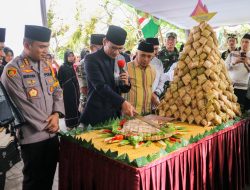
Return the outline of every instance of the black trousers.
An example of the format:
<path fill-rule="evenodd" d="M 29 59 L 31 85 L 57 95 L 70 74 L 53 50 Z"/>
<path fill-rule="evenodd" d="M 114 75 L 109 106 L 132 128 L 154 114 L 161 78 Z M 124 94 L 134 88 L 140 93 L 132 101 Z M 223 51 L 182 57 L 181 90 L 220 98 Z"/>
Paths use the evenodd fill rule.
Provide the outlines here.
<path fill-rule="evenodd" d="M 4 190 L 6 177 L 6 173 L 4 172 L 0 174 L 0 190 Z"/>
<path fill-rule="evenodd" d="M 59 149 L 59 141 L 57 136 L 50 139 L 36 143 L 21 145 L 21 153 L 24 164 L 23 173 L 24 177 L 23 182 L 23 190 L 51 190 L 52 188 L 54 176 L 58 159 Z"/>
<path fill-rule="evenodd" d="M 247 90 L 235 89 L 234 90 L 235 95 L 238 97 L 238 103 L 240 104 L 241 108 L 241 110 L 248 110 L 250 107 L 250 100 L 246 97 L 247 93 Z"/>

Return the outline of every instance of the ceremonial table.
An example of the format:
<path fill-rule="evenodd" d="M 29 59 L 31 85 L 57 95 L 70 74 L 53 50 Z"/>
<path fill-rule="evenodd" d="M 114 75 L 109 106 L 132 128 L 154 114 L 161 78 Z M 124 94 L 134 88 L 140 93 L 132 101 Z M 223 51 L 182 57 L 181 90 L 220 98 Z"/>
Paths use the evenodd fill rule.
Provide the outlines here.
<path fill-rule="evenodd" d="M 130 144 L 120 148 L 116 144 L 108 145 L 103 144 L 101 139 L 93 138 L 94 132 L 87 133 L 79 137 L 89 140 L 92 139 L 92 142 L 96 149 L 94 150 L 90 147 L 82 146 L 79 140 L 74 140 L 74 138 L 64 135 L 61 138 L 60 154 L 59 173 L 59 189 L 62 190 L 122 190 L 161 190 L 166 189 L 170 190 L 187 189 L 195 189 L 199 190 L 206 189 L 233 190 L 242 189 L 245 185 L 250 183 L 250 133 L 249 129 L 250 123 L 250 119 L 245 119 L 234 123 L 234 124 L 201 139 L 194 143 L 189 144 L 165 155 L 141 167 L 136 167 L 132 165 L 110 157 L 101 153 L 108 150 L 117 151 L 119 155 L 127 152 L 131 161 L 141 155 L 146 156 L 150 150 L 153 154 L 162 149 L 156 142 L 150 147 L 140 147 L 134 150 Z M 206 132 L 206 128 L 192 126 L 190 129 L 192 135 L 195 135 Z"/>

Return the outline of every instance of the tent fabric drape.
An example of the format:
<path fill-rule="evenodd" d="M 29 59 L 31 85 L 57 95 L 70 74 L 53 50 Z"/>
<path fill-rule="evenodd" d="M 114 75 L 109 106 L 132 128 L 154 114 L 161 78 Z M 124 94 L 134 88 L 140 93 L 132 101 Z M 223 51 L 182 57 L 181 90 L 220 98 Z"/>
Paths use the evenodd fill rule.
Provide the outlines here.
<path fill-rule="evenodd" d="M 179 0 L 177 1 L 169 0 L 124 0 L 122 1 L 141 11 L 143 11 L 177 26 L 184 29 L 190 29 L 197 24 L 190 16 L 196 6 L 198 0 Z M 214 27 L 222 26 L 235 25 L 249 23 L 250 19 L 249 8 L 250 10 L 250 4 L 249 0 L 243 0 L 239 1 L 231 0 L 219 0 L 221 1 L 213 0 L 201 0 L 207 7 L 209 12 L 217 12 L 217 14 L 208 22 Z"/>
<path fill-rule="evenodd" d="M 82 147 L 78 144 L 70 141 L 63 137 L 61 140 L 61 147 L 59 171 L 59 189 L 64 190 L 76 190 L 93 189 L 100 190 L 104 189 L 115 190 L 119 189 L 124 190 L 161 190 L 165 189 L 174 190 L 178 190 L 197 189 L 201 190 L 218 189 L 235 190 L 242 189 L 245 185 L 250 183 L 250 124 L 249 120 L 243 120 L 227 128 L 212 135 L 206 137 L 196 143 L 191 144 L 186 147 L 172 153 L 151 163 L 146 166 L 139 168 L 132 167 L 120 162 L 114 160 Z"/>

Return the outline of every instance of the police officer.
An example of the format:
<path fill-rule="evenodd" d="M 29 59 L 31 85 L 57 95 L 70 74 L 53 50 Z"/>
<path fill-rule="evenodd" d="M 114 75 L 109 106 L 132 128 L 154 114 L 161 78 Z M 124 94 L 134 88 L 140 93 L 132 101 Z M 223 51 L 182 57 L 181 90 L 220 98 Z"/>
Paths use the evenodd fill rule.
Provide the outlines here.
<path fill-rule="evenodd" d="M 23 139 L 19 134 L 19 142 L 21 145 L 21 154 L 24 162 L 23 175 L 23 190 L 33 190 L 35 189 L 48 190 L 52 188 L 54 175 L 58 158 L 59 144 L 56 133 L 59 129 L 59 115 L 64 115 L 64 109 L 62 96 L 62 92 L 60 88 L 50 65 L 44 61 L 48 50 L 51 33 L 51 30 L 45 27 L 32 25 L 26 25 L 23 43 L 24 49 L 22 54 L 11 61 L 4 69 L 2 77 L 3 84 L 16 105 L 21 111 L 25 118 L 27 123 L 21 127 L 22 135 Z"/>
<path fill-rule="evenodd" d="M 226 60 L 227 56 L 233 51 L 237 51 L 237 46 L 236 48 L 237 42 L 237 38 L 236 34 L 227 34 L 228 38 L 227 36 L 227 42 L 228 48 L 227 50 L 223 52 L 221 56 L 223 60 Z"/>
<path fill-rule="evenodd" d="M 104 44 L 103 48 L 94 53 L 87 55 L 85 59 L 84 65 L 86 72 L 87 76 L 88 90 L 88 94 L 86 106 L 80 119 L 83 124 L 87 125 L 89 124 L 94 125 L 105 121 L 114 118 L 119 117 L 121 110 L 124 114 L 132 116 L 135 110 L 132 105 L 119 95 L 119 92 L 125 93 L 129 91 L 131 86 L 130 85 L 127 72 L 121 73 L 119 77 L 125 84 L 117 86 L 115 83 L 114 70 L 115 59 L 120 53 L 124 46 L 127 34 L 125 30 L 117 26 L 110 25 L 108 31 L 104 40 L 103 39 Z"/>

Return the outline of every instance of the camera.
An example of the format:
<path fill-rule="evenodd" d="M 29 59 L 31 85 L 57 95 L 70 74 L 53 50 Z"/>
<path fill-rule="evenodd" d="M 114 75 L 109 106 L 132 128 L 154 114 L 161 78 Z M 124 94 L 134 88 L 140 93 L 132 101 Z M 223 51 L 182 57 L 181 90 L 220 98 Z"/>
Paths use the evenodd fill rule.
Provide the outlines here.
<path fill-rule="evenodd" d="M 246 52 L 241 52 L 240 56 L 243 58 L 247 57 L 246 56 Z"/>

